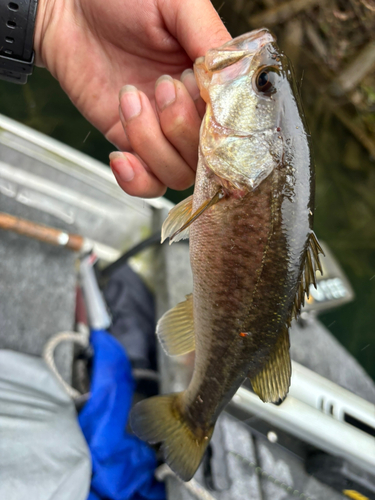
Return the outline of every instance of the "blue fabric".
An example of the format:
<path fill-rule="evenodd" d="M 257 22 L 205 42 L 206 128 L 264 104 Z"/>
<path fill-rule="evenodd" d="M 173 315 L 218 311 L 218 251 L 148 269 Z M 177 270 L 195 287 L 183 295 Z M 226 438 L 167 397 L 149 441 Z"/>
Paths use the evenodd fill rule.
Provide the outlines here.
<path fill-rule="evenodd" d="M 154 451 L 145 443 L 125 431 L 131 406 L 134 388 L 134 381 L 131 374 L 131 366 L 124 350 L 117 340 L 105 331 L 95 330 L 91 332 L 91 343 L 94 350 L 93 373 L 91 383 L 91 396 L 79 416 L 79 422 L 90 449 L 92 460 L 92 479 L 89 500 L 162 500 L 166 499 L 164 484 L 157 482 L 154 478 L 154 471 L 157 464 Z"/>

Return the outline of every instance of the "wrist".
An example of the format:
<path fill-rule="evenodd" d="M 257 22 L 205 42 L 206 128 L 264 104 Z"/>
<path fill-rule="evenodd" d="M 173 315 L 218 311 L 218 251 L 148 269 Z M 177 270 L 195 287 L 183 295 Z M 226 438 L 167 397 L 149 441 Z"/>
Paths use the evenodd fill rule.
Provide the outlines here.
<path fill-rule="evenodd" d="M 69 56 L 75 43 L 75 32 L 77 27 L 80 23 L 75 7 L 75 0 L 38 0 L 38 9 L 35 26 L 34 39 L 35 65 L 41 67 L 45 67 L 54 77 L 60 81 L 64 76 L 66 66 L 69 65 L 70 60 Z"/>
<path fill-rule="evenodd" d="M 46 60 L 47 56 L 45 49 L 46 44 L 43 43 L 48 31 L 48 27 L 50 26 L 52 18 L 52 13 L 54 1 L 44 0 L 38 0 L 38 6 L 36 20 L 35 24 L 34 39 L 35 65 L 38 66 L 43 67 L 47 66 Z"/>

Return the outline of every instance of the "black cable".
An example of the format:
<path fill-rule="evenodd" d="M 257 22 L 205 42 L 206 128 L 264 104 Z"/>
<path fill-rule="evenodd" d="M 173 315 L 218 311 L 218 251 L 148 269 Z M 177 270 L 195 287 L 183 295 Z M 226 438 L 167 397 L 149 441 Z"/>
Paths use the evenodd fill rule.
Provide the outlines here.
<path fill-rule="evenodd" d="M 102 284 L 108 280 L 115 271 L 121 267 L 126 263 L 128 259 L 132 257 L 151 246 L 156 244 L 161 245 L 160 241 L 161 239 L 161 232 L 157 232 L 152 235 L 133 247 L 127 251 L 118 259 L 112 263 L 102 269 L 98 269 L 97 265 L 94 266 L 98 281 Z M 183 239 L 177 243 L 189 243 L 189 239 Z M 167 239 L 162 243 L 164 244 Z"/>
<path fill-rule="evenodd" d="M 110 264 L 99 271 L 101 280 L 107 280 L 114 272 L 125 264 L 127 260 L 140 252 L 155 244 L 160 244 L 161 237 L 161 233 L 157 232 L 152 235 L 148 238 L 142 241 L 127 251 L 118 259 Z"/>

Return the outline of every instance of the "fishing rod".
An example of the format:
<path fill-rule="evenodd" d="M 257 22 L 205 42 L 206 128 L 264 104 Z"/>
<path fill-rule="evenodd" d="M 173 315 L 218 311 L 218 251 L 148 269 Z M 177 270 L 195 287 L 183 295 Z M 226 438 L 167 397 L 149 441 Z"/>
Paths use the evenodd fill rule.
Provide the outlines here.
<path fill-rule="evenodd" d="M 120 255 L 119 251 L 113 248 L 75 233 L 69 233 L 63 230 L 49 226 L 36 223 L 32 221 L 14 216 L 4 212 L 0 212 L 0 229 L 9 231 L 56 246 L 61 246 L 73 251 L 79 252 L 84 254 L 93 250 L 98 257 L 106 261 L 114 261 L 118 259 Z"/>

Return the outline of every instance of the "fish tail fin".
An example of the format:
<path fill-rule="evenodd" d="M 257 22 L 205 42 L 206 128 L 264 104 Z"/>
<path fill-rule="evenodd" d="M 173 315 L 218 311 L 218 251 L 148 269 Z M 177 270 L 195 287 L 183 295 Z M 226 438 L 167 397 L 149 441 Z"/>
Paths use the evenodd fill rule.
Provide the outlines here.
<path fill-rule="evenodd" d="M 141 439 L 153 444 L 161 442 L 165 460 L 172 470 L 184 481 L 189 481 L 195 473 L 201 462 L 213 431 L 213 426 L 207 433 L 194 431 L 189 425 L 181 410 L 183 396 L 183 392 L 174 394 L 151 397 L 135 405 L 131 412 L 130 419 L 131 426 L 135 434 Z"/>

